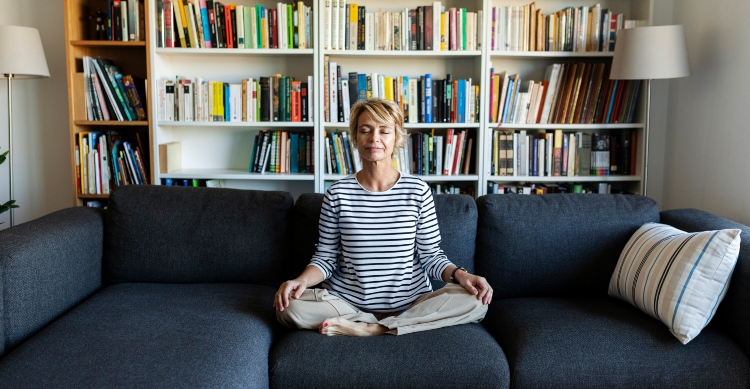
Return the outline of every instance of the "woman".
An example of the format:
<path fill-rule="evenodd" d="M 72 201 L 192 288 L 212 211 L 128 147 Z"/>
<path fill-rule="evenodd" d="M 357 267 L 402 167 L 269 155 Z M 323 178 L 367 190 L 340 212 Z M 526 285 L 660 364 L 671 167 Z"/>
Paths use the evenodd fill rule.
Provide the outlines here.
<path fill-rule="evenodd" d="M 408 136 L 403 127 L 403 115 L 395 102 L 375 98 L 356 102 L 352 108 L 349 128 L 351 139 L 362 161 L 362 170 L 333 184 L 326 193 L 321 211 L 317 249 L 310 263 L 298 278 L 283 283 L 275 295 L 274 304 L 279 322 L 291 328 L 316 329 L 327 335 L 372 336 L 386 333 L 398 335 L 453 325 L 481 321 L 492 298 L 492 289 L 486 280 L 452 264 L 439 247 L 440 235 L 432 196 L 428 185 L 414 176 L 400 173 L 392 166 L 393 151 L 403 146 Z M 428 276 L 450 283 L 440 290 L 433 292 Z M 306 289 L 321 282 L 324 289 Z"/>

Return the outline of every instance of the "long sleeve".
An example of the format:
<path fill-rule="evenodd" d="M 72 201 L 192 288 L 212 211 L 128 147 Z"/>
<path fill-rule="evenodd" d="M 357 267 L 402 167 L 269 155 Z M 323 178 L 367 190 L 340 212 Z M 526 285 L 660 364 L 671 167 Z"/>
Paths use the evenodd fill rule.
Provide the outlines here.
<path fill-rule="evenodd" d="M 445 269 L 452 264 L 444 253 L 440 247 L 441 237 L 435 210 L 434 200 L 431 192 L 429 188 L 422 194 L 422 204 L 417 229 L 416 239 L 417 247 L 417 253 L 420 262 L 425 270 L 433 279 L 442 280 L 442 274 Z"/>
<path fill-rule="evenodd" d="M 316 266 L 323 272 L 325 279 L 329 278 L 337 267 L 338 257 L 341 251 L 341 239 L 339 225 L 339 211 L 337 201 L 333 200 L 330 191 L 325 194 L 319 222 L 319 236 L 316 251 L 311 260 L 310 265 Z"/>

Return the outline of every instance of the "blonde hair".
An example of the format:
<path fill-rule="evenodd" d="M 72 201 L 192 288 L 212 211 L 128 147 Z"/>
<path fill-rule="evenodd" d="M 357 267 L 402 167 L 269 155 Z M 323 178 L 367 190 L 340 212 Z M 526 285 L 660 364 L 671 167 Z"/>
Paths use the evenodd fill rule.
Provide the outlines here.
<path fill-rule="evenodd" d="M 396 103 L 390 100 L 379 98 L 372 98 L 364 100 L 359 100 L 352 106 L 350 116 L 349 130 L 350 140 L 356 148 L 356 142 L 358 130 L 358 120 L 360 115 L 367 110 L 372 115 L 374 119 L 382 123 L 386 123 L 394 128 L 395 138 L 394 152 L 404 146 L 408 138 L 408 134 L 404 127 L 404 118 L 403 114 Z"/>

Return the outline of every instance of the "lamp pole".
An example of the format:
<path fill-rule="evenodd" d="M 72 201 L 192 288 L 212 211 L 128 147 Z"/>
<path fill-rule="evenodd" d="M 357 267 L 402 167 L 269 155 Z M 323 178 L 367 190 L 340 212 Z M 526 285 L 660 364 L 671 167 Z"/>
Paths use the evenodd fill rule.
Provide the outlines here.
<path fill-rule="evenodd" d="M 9 174 L 9 200 L 13 200 L 14 196 L 13 185 L 14 181 L 13 176 L 13 158 L 14 150 L 12 150 L 13 141 L 12 132 L 12 82 L 13 74 L 4 74 L 7 79 L 8 103 L 8 146 L 9 154 L 8 152 Z M 14 223 L 14 210 L 11 206 L 9 210 L 10 220 L 10 227 L 13 227 Z"/>
<path fill-rule="evenodd" d="M 647 196 L 648 161 L 649 161 L 649 144 L 650 122 L 651 98 L 651 91 L 652 79 L 647 79 L 646 113 L 646 119 L 644 135 L 645 138 L 643 162 L 644 167 L 643 171 L 642 186 L 642 195 Z"/>

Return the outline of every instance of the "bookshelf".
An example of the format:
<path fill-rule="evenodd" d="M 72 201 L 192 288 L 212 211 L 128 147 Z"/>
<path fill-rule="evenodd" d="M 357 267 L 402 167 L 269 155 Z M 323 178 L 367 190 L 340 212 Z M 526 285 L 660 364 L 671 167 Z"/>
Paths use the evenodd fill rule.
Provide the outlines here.
<path fill-rule="evenodd" d="M 146 28 L 140 40 L 130 41 L 96 40 L 94 31 L 95 21 L 89 18 L 99 9 L 106 12 L 107 8 L 107 0 L 64 0 L 64 9 L 68 96 L 71 168 L 73 183 L 73 204 L 80 207 L 93 199 L 106 204 L 107 194 L 83 194 L 80 185 L 79 155 L 76 150 L 80 134 L 94 132 L 104 133 L 115 131 L 129 138 L 138 135 L 142 141 L 143 165 L 147 177 L 153 177 L 153 167 L 150 146 L 153 142 L 152 136 L 152 120 L 148 111 L 144 120 L 122 121 L 113 120 L 101 121 L 88 120 L 85 98 L 83 59 L 85 56 L 94 57 L 102 57 L 112 60 L 123 73 L 145 81 L 149 80 L 149 57 L 148 48 L 150 37 Z M 142 93 L 143 104 L 147 104 L 150 98 L 147 93 Z M 150 20 L 150 15 L 145 11 L 143 20 Z"/>
<path fill-rule="evenodd" d="M 122 67 L 137 69 L 149 80 L 148 112 L 158 112 L 158 80 L 184 77 L 238 83 L 244 78 L 267 77 L 277 73 L 303 80 L 312 75 L 312 122 L 211 122 L 162 120 L 151 114 L 144 123 L 92 123 L 71 115 L 71 139 L 77 131 L 90 130 L 90 126 L 119 126 L 125 129 L 148 132 L 150 139 L 151 176 L 154 184 L 163 184 L 164 180 L 224 180 L 224 186 L 245 189 L 282 190 L 292 192 L 295 197 L 304 192 L 323 192 L 329 184 L 346 175 L 326 173 L 324 133 L 346 130 L 347 124 L 324 119 L 325 71 L 326 59 L 341 65 L 343 79 L 350 72 L 415 77 L 429 73 L 438 80 L 450 73 L 454 79 L 471 79 L 480 89 L 479 117 L 475 123 L 406 123 L 408 132 L 444 134 L 450 129 L 467 131 L 474 143 L 468 173 L 448 176 L 436 174 L 422 175 L 429 184 L 469 188 L 476 197 L 488 192 L 488 183 L 515 185 L 523 183 L 559 184 L 570 183 L 610 183 L 614 187 L 642 194 L 645 100 L 642 87 L 632 123 L 598 124 L 499 124 L 489 119 L 490 68 L 519 74 L 523 79 L 543 80 L 546 66 L 555 63 L 611 62 L 612 52 L 499 51 L 490 49 L 491 7 L 529 5 L 530 1 L 508 0 L 445 0 L 440 3 L 447 9 L 453 7 L 482 12 L 481 49 L 465 51 L 417 51 L 331 50 L 324 46 L 325 0 L 306 1 L 305 5 L 312 8 L 311 49 L 237 49 L 173 48 L 161 47 L 152 37 L 157 36 L 157 0 L 146 0 L 147 42 L 127 42 L 98 43 L 85 40 L 80 32 L 68 31 L 69 62 L 89 50 L 101 52 L 125 63 Z M 617 135 L 620 131 L 635 131 L 638 139 L 635 162 L 635 174 L 603 176 L 501 176 L 492 174 L 492 133 L 498 130 L 523 130 L 530 134 L 539 134 L 549 130 Z M 248 169 L 256 136 L 264 130 L 307 131 L 313 135 L 314 173 L 249 173 Z M 630 18 L 651 21 L 653 0 L 603 0 L 598 4 Z M 181 142 L 181 169 L 167 173 L 158 172 L 159 144 Z M 356 4 L 373 11 L 395 12 L 433 3 L 419 0 L 392 1 L 362 0 Z M 544 13 L 551 13 L 568 6 L 592 5 L 582 1 L 544 0 L 535 3 Z M 231 3 L 250 6 L 276 7 L 276 2 L 240 0 Z"/>

